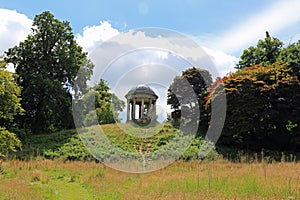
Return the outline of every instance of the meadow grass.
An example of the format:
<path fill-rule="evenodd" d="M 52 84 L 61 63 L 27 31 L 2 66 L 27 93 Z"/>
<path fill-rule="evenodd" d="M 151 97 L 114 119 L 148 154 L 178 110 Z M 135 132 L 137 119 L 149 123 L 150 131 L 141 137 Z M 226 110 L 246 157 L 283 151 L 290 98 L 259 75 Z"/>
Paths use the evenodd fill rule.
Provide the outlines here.
<path fill-rule="evenodd" d="M 163 169 L 151 173 L 141 174 L 132 174 L 120 172 L 107 167 L 99 163 L 92 162 L 68 161 L 66 162 L 57 160 L 55 161 L 40 159 L 42 160 L 21 161 L 15 160 L 2 162 L 2 172 L 0 176 L 0 199 L 16 199 L 20 200 L 35 199 L 116 199 L 300 199 L 300 163 L 293 163 L 281 162 L 269 164 L 267 163 L 232 163 L 225 160 L 205 162 L 194 161 L 188 162 L 179 161 Z"/>
<path fill-rule="evenodd" d="M 16 154 L 6 161 L 0 164 L 0 199 L 15 199 L 19 200 L 36 199 L 61 199 L 65 200 L 82 199 L 118 200 L 137 199 L 238 199 L 300 199 L 300 165 L 294 156 L 287 156 L 283 152 L 278 162 L 270 157 L 266 156 L 264 151 L 260 155 L 248 156 L 241 153 L 234 159 L 224 159 L 214 150 L 209 153 L 204 161 L 192 161 L 198 156 L 200 145 L 207 145 L 200 139 L 196 139 L 182 156 L 181 160 L 163 169 L 154 172 L 143 174 L 133 174 L 117 171 L 95 161 L 80 140 L 76 130 L 69 130 L 47 135 L 36 135 L 28 137 L 23 141 L 23 151 Z M 129 132 L 125 132 L 116 125 L 105 125 L 101 126 L 108 138 L 118 146 L 129 152 L 136 152 L 138 146 L 151 144 L 151 152 L 161 148 L 174 138 L 177 130 L 166 124 L 163 128 L 152 127 L 148 133 L 149 135 L 158 131 L 158 133 L 145 139 L 136 139 L 135 134 L 144 134 L 131 127 L 121 127 Z M 93 126 L 91 130 L 87 129 L 89 134 L 93 134 Z M 109 148 L 103 148 L 108 150 L 109 155 Z M 132 165 L 135 163 L 126 163 Z"/>

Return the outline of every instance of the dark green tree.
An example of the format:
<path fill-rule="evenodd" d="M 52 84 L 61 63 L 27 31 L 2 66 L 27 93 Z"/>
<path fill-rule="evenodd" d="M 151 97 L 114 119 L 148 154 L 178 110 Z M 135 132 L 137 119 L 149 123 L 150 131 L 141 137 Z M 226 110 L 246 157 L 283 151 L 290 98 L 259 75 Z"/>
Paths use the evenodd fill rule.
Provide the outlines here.
<path fill-rule="evenodd" d="M 283 43 L 278 39 L 270 36 L 268 32 L 266 32 L 266 38 L 263 40 L 259 40 L 256 47 L 251 46 L 243 52 L 243 53 L 240 60 L 236 66 L 237 69 L 243 69 L 243 68 L 252 66 L 258 64 L 265 66 L 268 66 L 276 62 L 281 51 L 283 46 Z"/>
<path fill-rule="evenodd" d="M 80 92 L 78 88 L 74 87 L 74 83 L 78 70 L 88 62 L 87 58 L 87 54 L 83 52 L 81 47 L 76 44 L 69 22 L 65 21 L 60 21 L 53 16 L 50 12 L 47 11 L 35 16 L 33 21 L 32 32 L 25 41 L 10 49 L 6 53 L 6 61 L 13 64 L 18 75 L 18 83 L 23 87 L 21 104 L 26 111 L 26 114 L 18 119 L 18 123 L 24 128 L 28 128 L 34 133 L 51 132 L 66 128 L 73 128 L 73 121 L 71 113 L 72 89 L 78 96 Z M 90 78 L 92 65 L 89 62 L 86 70 L 81 70 L 86 77 L 79 77 L 84 80 Z"/>

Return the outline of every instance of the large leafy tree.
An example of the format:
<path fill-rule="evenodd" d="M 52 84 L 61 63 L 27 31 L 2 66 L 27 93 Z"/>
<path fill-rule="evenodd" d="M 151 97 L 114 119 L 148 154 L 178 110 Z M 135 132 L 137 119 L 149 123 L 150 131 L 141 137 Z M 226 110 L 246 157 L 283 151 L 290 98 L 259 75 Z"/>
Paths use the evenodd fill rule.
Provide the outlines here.
<path fill-rule="evenodd" d="M 6 61 L 14 64 L 16 72 L 18 75 L 18 82 L 22 87 L 22 105 L 26 112 L 25 116 L 18 119 L 21 126 L 31 129 L 33 133 L 50 132 L 65 128 L 69 128 L 73 126 L 71 114 L 71 102 L 72 98 L 71 91 L 74 90 L 77 95 L 79 94 L 78 88 L 74 88 L 74 83 L 78 70 L 88 62 L 87 56 L 77 44 L 74 38 L 69 22 L 56 19 L 51 13 L 47 11 L 35 16 L 33 21 L 32 32 L 25 41 L 10 49 L 6 53 Z M 92 65 L 89 62 L 87 69 L 82 71 L 87 79 L 90 78 Z"/>
<path fill-rule="evenodd" d="M 183 122 L 184 119 L 181 119 L 181 113 L 182 109 L 190 110 L 192 107 L 197 106 L 198 111 L 199 109 L 200 116 L 192 116 L 193 114 L 192 112 L 190 116 L 185 116 L 188 118 L 191 118 L 186 120 L 200 120 L 200 125 L 199 123 L 200 130 L 204 131 L 207 127 L 208 118 L 208 114 L 204 108 L 204 105 L 206 101 L 204 97 L 207 95 L 207 89 L 211 86 L 212 82 L 212 78 L 210 73 L 206 70 L 198 68 L 193 67 L 183 71 L 181 76 L 175 77 L 173 81 L 168 90 L 168 95 L 167 104 L 170 105 L 173 110 L 171 114 L 174 125 L 178 125 Z"/>
<path fill-rule="evenodd" d="M 300 89 L 300 83 L 297 77 L 289 66 L 285 64 L 276 64 L 271 66 L 266 66 L 258 65 L 246 68 L 233 73 L 228 77 L 223 78 L 223 81 L 216 85 L 210 94 L 210 98 L 216 98 L 218 89 L 222 83 L 226 91 L 227 101 L 227 112 L 226 119 L 222 134 L 218 144 L 233 146 L 246 149 L 259 150 L 263 148 L 279 150 L 291 150 L 293 139 L 299 137 L 300 109 L 299 97 Z"/>
<path fill-rule="evenodd" d="M 243 68 L 252 66 L 258 64 L 265 66 L 268 66 L 276 62 L 281 51 L 283 46 L 283 43 L 278 39 L 270 36 L 268 32 L 266 32 L 266 38 L 263 40 L 259 40 L 256 46 L 257 47 L 251 46 L 245 50 L 241 56 L 241 58 L 236 67 L 238 69 L 243 69 Z"/>

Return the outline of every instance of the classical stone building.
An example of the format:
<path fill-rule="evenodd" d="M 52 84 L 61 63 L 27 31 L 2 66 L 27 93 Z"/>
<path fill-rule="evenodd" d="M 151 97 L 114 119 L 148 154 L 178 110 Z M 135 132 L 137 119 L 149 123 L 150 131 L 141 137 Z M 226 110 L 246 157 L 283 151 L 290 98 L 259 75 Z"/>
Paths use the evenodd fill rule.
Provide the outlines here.
<path fill-rule="evenodd" d="M 156 120 L 156 101 L 158 97 L 155 93 L 149 86 L 145 85 L 138 85 L 130 90 L 125 96 L 127 100 L 127 122 L 131 121 L 143 123 L 148 123 L 152 121 Z"/>

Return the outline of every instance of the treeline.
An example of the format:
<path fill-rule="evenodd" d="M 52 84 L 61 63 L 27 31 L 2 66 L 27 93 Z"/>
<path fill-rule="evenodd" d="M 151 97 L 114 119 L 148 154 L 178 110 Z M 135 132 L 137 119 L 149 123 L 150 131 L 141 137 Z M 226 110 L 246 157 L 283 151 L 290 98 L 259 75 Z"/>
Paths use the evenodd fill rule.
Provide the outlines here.
<path fill-rule="evenodd" d="M 282 42 L 279 39 L 272 37 L 267 33 L 266 38 L 258 41 L 257 46 L 252 46 L 244 51 L 239 62 L 236 66 L 237 71 L 222 78 L 218 78 L 214 83 L 211 80 L 211 76 L 207 71 L 196 68 L 187 69 L 182 75 L 175 78 L 169 89 L 168 102 L 174 110 L 172 113 L 172 120 L 174 125 L 182 122 L 181 115 L 181 109 L 186 105 L 180 105 L 173 91 L 176 90 L 176 85 L 181 79 L 185 79 L 192 85 L 197 97 L 197 102 L 200 108 L 199 126 L 198 135 L 205 135 L 208 129 L 212 110 L 211 106 L 212 102 L 222 97 L 222 92 L 226 92 L 226 117 L 222 133 L 217 145 L 252 151 L 260 151 L 264 149 L 283 151 L 299 152 L 300 142 L 300 85 L 299 81 L 300 67 L 300 41 L 284 47 Z"/>

